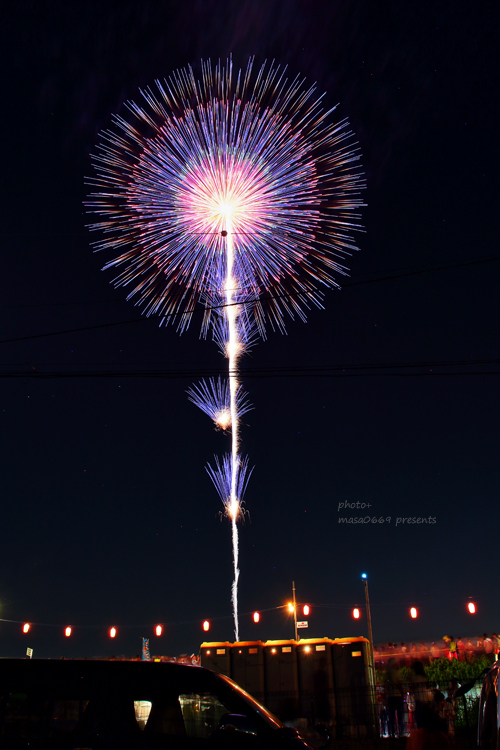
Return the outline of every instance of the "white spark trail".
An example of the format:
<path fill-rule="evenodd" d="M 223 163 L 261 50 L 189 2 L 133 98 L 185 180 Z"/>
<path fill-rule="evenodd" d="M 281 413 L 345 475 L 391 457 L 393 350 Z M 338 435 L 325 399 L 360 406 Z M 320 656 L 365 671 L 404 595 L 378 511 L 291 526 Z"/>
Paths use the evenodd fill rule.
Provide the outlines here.
<path fill-rule="evenodd" d="M 229 511 L 232 527 L 233 560 L 234 578 L 232 586 L 232 599 L 235 636 L 235 641 L 239 641 L 238 605 L 239 555 L 239 545 L 237 523 L 239 512 L 239 501 L 236 490 L 239 460 L 238 451 L 238 421 L 237 394 L 239 386 L 237 376 L 238 355 L 241 348 L 241 343 L 239 339 L 237 322 L 238 314 L 238 306 L 234 304 L 234 297 L 237 281 L 233 276 L 234 258 L 234 243 L 230 213 L 227 207 L 225 213 L 226 223 L 226 261 L 227 267 L 225 285 L 226 314 L 228 321 L 228 335 L 227 354 L 229 363 L 230 406 L 231 418 L 232 449 L 231 458 L 231 489 Z"/>

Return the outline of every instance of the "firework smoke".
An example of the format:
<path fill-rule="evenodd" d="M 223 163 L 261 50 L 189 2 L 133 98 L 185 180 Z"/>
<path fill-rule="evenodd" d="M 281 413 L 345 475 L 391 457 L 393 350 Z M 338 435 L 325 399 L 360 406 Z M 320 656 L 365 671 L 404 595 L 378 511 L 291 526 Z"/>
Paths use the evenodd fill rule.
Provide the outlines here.
<path fill-rule="evenodd" d="M 251 408 L 238 381 L 238 361 L 258 337 L 266 338 L 266 325 L 283 332 L 285 316 L 304 318 L 309 305 L 322 306 L 322 290 L 337 286 L 334 275 L 347 273 L 341 259 L 357 249 L 349 233 L 360 228 L 358 212 L 363 181 L 359 166 L 359 150 L 346 121 L 330 123 L 332 110 L 325 111 L 313 85 L 307 89 L 298 77 L 289 82 L 284 68 L 272 65 L 255 69 L 252 59 L 244 71 L 233 71 L 231 59 L 226 65 L 201 63 L 201 80 L 197 80 L 191 68 L 176 71 L 171 77 L 142 92 L 143 104 L 127 103 L 132 122 L 115 115 L 114 130 L 105 131 L 93 162 L 96 174 L 89 182 L 94 188 L 88 205 L 97 218 L 90 228 L 101 233 L 94 249 L 113 253 L 105 268 L 119 268 L 114 284 L 128 288 L 128 296 L 149 316 L 161 316 L 160 324 L 174 321 L 180 333 L 188 327 L 198 302 L 204 306 L 202 336 L 209 332 L 228 361 L 228 381 L 204 381 L 188 391 L 190 400 L 199 406 L 223 432 L 231 429 L 231 452 L 207 470 L 220 496 L 232 529 L 234 579 L 232 593 L 235 636 L 239 641 L 238 614 L 239 551 L 237 522 L 242 516 L 242 498 L 249 477 L 248 460 L 239 453 L 239 418 Z"/>

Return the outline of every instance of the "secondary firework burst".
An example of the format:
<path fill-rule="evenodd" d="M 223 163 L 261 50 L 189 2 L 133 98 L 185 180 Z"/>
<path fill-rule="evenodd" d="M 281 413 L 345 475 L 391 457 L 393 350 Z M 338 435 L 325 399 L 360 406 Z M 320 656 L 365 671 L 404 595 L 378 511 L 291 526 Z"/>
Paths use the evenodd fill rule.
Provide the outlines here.
<path fill-rule="evenodd" d="M 231 451 L 207 470 L 220 496 L 232 528 L 234 578 L 232 592 L 235 638 L 239 640 L 238 615 L 239 552 L 237 523 L 243 515 L 242 497 L 249 477 L 248 460 L 240 454 L 239 421 L 250 406 L 238 380 L 239 360 L 257 338 L 266 338 L 267 327 L 284 332 L 286 316 L 304 318 L 312 304 L 321 307 L 324 289 L 338 286 L 336 276 L 347 274 L 343 259 L 357 249 L 350 233 L 360 229 L 361 190 L 364 186 L 359 164 L 359 149 L 345 119 L 336 123 L 315 89 L 298 77 L 288 80 L 286 69 L 273 64 L 257 67 L 251 59 L 245 70 L 235 70 L 230 59 L 225 65 L 202 62 L 199 80 L 189 66 L 141 92 L 142 103 L 127 102 L 128 117 L 114 116 L 112 129 L 105 131 L 93 161 L 95 173 L 89 209 L 98 216 L 90 228 L 101 233 L 94 248 L 111 254 L 105 268 L 118 270 L 113 284 L 127 288 L 128 296 L 146 315 L 159 317 L 161 323 L 174 323 L 180 333 L 187 329 L 200 303 L 204 310 L 201 329 L 204 336 L 210 333 L 228 362 L 228 381 L 203 381 L 187 393 L 223 432 L 231 430 Z"/>

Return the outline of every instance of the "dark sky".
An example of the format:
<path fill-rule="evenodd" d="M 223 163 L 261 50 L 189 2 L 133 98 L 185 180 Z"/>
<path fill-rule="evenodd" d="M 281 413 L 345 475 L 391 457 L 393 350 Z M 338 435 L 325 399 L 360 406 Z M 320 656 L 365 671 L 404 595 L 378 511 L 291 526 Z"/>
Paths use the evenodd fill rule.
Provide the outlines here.
<path fill-rule="evenodd" d="M 307 323 L 289 322 L 287 335 L 272 334 L 243 361 L 243 382 L 256 409 L 245 416 L 241 447 L 255 467 L 245 498 L 250 518 L 241 526 L 240 635 L 245 639 L 292 637 L 292 624 L 281 609 L 296 581 L 298 600 L 313 605 L 307 636 L 366 635 L 366 620 L 352 621 L 351 607 L 363 604 L 362 571 L 369 573 L 374 641 L 439 639 L 446 633 L 463 636 L 500 630 L 499 576 L 498 265 L 498 92 L 494 4 L 292 0 L 189 0 L 163 3 L 17 2 L 4 12 L 1 307 L 2 538 L 0 564 L 0 656 L 22 655 L 30 645 L 36 656 L 138 654 L 142 636 L 151 636 L 153 653 L 196 652 L 203 638 L 201 620 L 211 618 L 210 640 L 233 640 L 230 595 L 232 576 L 230 528 L 204 466 L 229 443 L 186 398 L 192 379 L 181 373 L 226 367 L 213 342 L 200 340 L 197 317 L 184 336 L 144 319 L 111 284 L 112 272 L 100 273 L 107 257 L 92 253 L 84 206 L 91 154 L 100 133 L 140 88 L 202 58 L 273 59 L 315 82 L 341 118 L 348 116 L 362 148 L 367 184 L 364 226 L 344 289 L 327 293 L 324 311 L 313 311 Z M 371 503 L 369 514 L 392 518 L 390 524 L 340 525 L 341 516 L 366 515 L 360 510 L 338 511 L 339 503 Z M 435 518 L 434 524 L 396 526 L 397 517 Z M 139 370 L 159 370 L 179 377 L 118 377 Z M 478 603 L 475 620 L 465 613 L 469 596 Z M 166 634 L 154 642 L 153 625 L 164 622 Z M 35 623 L 29 636 L 19 635 L 23 620 Z M 111 624 L 120 627 L 115 643 L 106 636 Z M 421 609 L 417 622 L 407 616 L 412 603 Z M 262 624 L 254 626 L 249 613 L 262 610 Z M 68 623 L 76 629 L 70 640 L 61 634 Z"/>

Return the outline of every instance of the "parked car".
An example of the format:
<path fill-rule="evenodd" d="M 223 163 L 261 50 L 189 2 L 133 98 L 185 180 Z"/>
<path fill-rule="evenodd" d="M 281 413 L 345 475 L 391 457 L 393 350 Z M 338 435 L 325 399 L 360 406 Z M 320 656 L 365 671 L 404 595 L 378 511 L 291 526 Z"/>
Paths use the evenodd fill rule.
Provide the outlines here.
<path fill-rule="evenodd" d="M 310 750 L 309 745 L 296 730 L 287 727 L 228 678 L 201 667 L 169 663 L 120 661 L 0 659 L 0 748 L 95 749 L 112 748 L 147 750 L 171 749 L 246 750 Z"/>
<path fill-rule="evenodd" d="M 478 724 L 478 745 L 481 750 L 500 750 L 500 662 L 496 661 L 488 672 L 484 678 L 480 696 Z"/>

